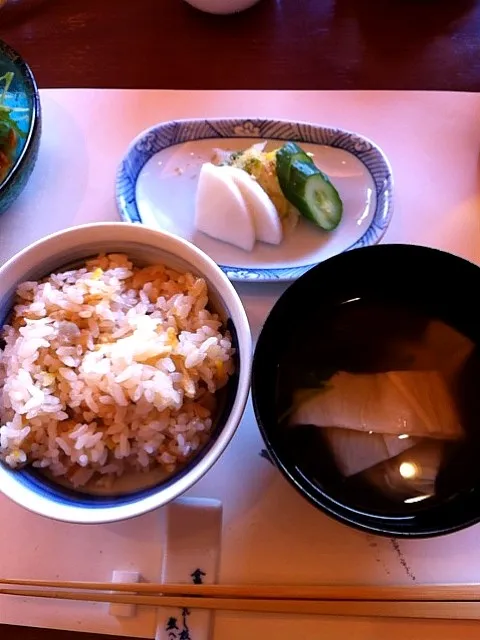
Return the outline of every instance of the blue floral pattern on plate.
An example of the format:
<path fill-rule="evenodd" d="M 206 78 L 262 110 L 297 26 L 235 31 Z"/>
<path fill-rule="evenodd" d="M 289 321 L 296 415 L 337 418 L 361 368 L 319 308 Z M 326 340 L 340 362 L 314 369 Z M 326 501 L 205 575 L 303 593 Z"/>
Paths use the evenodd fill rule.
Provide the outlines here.
<path fill-rule="evenodd" d="M 264 119 L 231 119 L 212 120 L 183 120 L 160 123 L 139 135 L 132 143 L 118 170 L 116 180 L 116 197 L 120 215 L 126 222 L 143 223 L 136 202 L 136 182 L 142 168 L 153 155 L 173 145 L 194 140 L 216 138 L 255 138 L 302 142 L 329 146 L 347 151 L 360 160 L 372 176 L 376 193 L 376 207 L 371 223 L 360 239 L 346 250 L 377 244 L 387 230 L 393 211 L 393 178 L 391 168 L 384 154 L 373 142 L 358 134 L 344 130 L 306 123 Z M 230 279 L 236 281 L 250 281 L 291 280 L 296 279 L 316 264 L 309 264 L 300 266 L 268 269 L 256 269 L 224 265 L 219 265 Z"/>

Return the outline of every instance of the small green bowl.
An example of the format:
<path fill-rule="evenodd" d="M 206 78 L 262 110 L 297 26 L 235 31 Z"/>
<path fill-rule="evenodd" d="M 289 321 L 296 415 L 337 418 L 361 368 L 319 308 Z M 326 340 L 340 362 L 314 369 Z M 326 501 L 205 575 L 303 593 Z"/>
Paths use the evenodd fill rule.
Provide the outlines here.
<path fill-rule="evenodd" d="M 30 68 L 17 52 L 4 42 L 0 40 L 0 79 L 11 72 L 13 76 L 2 105 L 15 109 L 10 113 L 22 135 L 18 140 L 16 150 L 13 157 L 13 161 L 5 176 L 0 181 L 0 214 L 10 207 L 24 188 L 33 170 L 38 154 L 41 130 L 41 109 L 38 88 Z M 5 79 L 0 82 L 0 100 L 5 84 Z"/>

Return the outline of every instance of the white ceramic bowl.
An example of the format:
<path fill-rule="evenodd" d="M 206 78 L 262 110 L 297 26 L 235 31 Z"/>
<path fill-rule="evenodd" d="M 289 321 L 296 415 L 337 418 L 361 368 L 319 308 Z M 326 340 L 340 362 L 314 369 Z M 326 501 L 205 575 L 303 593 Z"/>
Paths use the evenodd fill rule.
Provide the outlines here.
<path fill-rule="evenodd" d="M 187 3 L 196 8 L 202 11 L 213 14 L 230 14 L 239 12 L 249 8 L 258 2 L 260 0 L 186 0 Z"/>
<path fill-rule="evenodd" d="M 102 252 L 125 252 L 138 264 L 162 263 L 180 270 L 189 270 L 204 277 L 209 285 L 211 305 L 225 318 L 231 321 L 236 344 L 238 361 L 237 374 L 228 382 L 229 410 L 220 418 L 210 441 L 184 469 L 156 486 L 123 495 L 93 496 L 71 490 L 54 483 L 30 468 L 14 471 L 0 463 L 0 490 L 18 504 L 38 514 L 59 520 L 75 523 L 100 523 L 118 521 L 137 516 L 167 503 L 186 491 L 208 471 L 226 448 L 242 417 L 249 392 L 252 346 L 249 324 L 241 300 L 230 282 L 217 265 L 205 254 L 191 244 L 175 236 L 138 225 L 123 223 L 99 223 L 75 227 L 49 236 L 31 245 L 16 255 L 0 268 L 0 320 L 3 325 L 10 312 L 16 287 L 23 280 L 41 278 L 69 264 Z"/>

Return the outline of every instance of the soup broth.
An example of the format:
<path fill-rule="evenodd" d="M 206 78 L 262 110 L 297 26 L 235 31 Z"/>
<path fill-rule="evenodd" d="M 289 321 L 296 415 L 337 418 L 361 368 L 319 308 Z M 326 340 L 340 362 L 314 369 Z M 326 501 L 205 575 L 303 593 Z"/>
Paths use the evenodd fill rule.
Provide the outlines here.
<path fill-rule="evenodd" d="M 305 332 L 293 331 L 278 367 L 277 394 L 279 438 L 298 469 L 312 482 L 342 504 L 367 512 L 408 512 L 466 491 L 480 474 L 478 459 L 480 436 L 477 423 L 480 409 L 480 361 L 478 349 L 474 342 L 441 319 L 417 312 L 411 308 L 356 298 L 327 311 L 320 310 L 310 324 L 316 330 L 307 341 Z"/>

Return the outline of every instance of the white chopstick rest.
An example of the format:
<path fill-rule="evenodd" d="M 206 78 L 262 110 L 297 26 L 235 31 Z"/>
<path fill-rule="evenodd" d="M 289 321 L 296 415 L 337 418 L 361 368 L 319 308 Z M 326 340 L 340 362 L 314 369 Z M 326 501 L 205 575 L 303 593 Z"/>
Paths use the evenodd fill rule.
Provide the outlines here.
<path fill-rule="evenodd" d="M 112 574 L 112 583 L 138 583 L 140 580 L 140 573 L 132 571 L 114 570 Z M 112 603 L 109 606 L 109 614 L 118 617 L 132 617 L 136 615 L 136 606 L 134 605 Z"/>
<path fill-rule="evenodd" d="M 164 508 L 165 523 L 163 546 L 163 556 L 161 578 L 161 583 L 196 583 L 200 584 L 217 583 L 218 577 L 220 558 L 222 523 L 222 503 L 218 500 L 198 498 L 182 498 Z M 158 609 L 156 640 L 211 640 L 213 628 L 213 612 L 198 610 L 175 609 L 162 607 Z"/>

